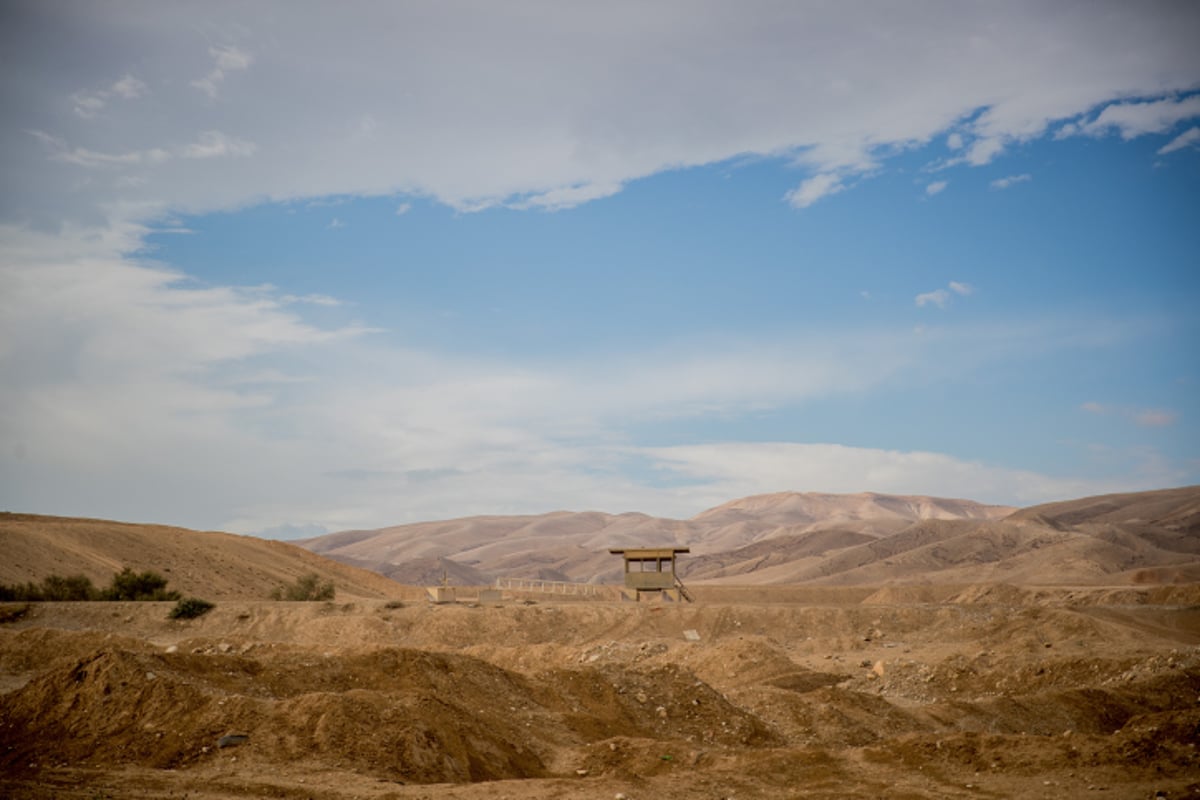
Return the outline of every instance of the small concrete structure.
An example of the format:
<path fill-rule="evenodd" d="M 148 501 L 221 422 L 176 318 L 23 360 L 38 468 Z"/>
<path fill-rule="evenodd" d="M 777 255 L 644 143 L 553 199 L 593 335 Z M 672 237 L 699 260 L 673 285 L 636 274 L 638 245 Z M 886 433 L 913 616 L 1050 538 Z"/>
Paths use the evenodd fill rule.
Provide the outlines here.
<path fill-rule="evenodd" d="M 684 599 L 691 600 L 676 574 L 675 565 L 677 554 L 690 552 L 689 548 L 662 547 L 658 548 L 633 548 L 609 549 L 611 554 L 624 556 L 625 590 L 624 595 L 630 600 L 639 600 L 642 593 L 649 592 L 659 593 L 661 600 L 678 601 L 681 595 Z"/>
<path fill-rule="evenodd" d="M 455 587 L 444 586 L 427 587 L 426 592 L 428 600 L 436 604 L 455 603 L 457 600 Z"/>

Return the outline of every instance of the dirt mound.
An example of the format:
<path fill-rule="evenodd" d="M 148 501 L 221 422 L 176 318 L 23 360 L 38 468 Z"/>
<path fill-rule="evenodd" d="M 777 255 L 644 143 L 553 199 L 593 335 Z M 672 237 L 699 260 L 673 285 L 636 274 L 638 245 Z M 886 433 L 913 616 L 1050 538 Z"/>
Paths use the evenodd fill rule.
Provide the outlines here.
<path fill-rule="evenodd" d="M 19 771 L 32 762 L 136 764 L 162 769 L 186 768 L 219 758 L 224 743 L 236 744 L 239 758 L 256 765 L 283 765 L 302 758 L 335 769 L 354 769 L 389 781 L 427 783 L 521 779 L 548 775 L 556 749 L 570 743 L 583 746 L 615 737 L 688 741 L 719 746 L 767 746 L 782 741 L 756 718 L 735 707 L 691 673 L 670 665 L 637 670 L 614 666 L 552 670 L 531 679 L 468 656 L 392 648 L 336 657 L 248 649 L 167 653 L 106 647 L 44 672 L 4 700 L 6 725 L 0 732 L 0 771 Z"/>
<path fill-rule="evenodd" d="M 5 701 L 7 726 L 0 734 L 0 770 L 18 771 L 31 762 L 137 764 L 161 768 L 182 768 L 218 758 L 224 744 L 238 744 L 238 758 L 257 764 L 284 764 L 297 759 L 312 760 L 330 768 L 364 770 L 387 780 L 410 782 L 457 782 L 541 776 L 546 769 L 536 752 L 512 743 L 529 740 L 509 710 L 530 707 L 528 688 L 519 677 L 472 659 L 414 651 L 387 651 L 343 659 L 288 657 L 274 660 L 268 670 L 260 660 L 248 656 L 151 653 L 104 649 L 68 665 L 44 673 Z"/>
<path fill-rule="evenodd" d="M 725 797 L 765 800 L 796 793 L 833 798 L 1081 796 L 1144 797 L 1185 797 L 1199 774 L 1200 608 L 1188 587 L 1059 588 L 979 585 L 934 587 L 893 596 L 894 587 L 750 589 L 726 593 L 752 602 L 707 601 L 676 606 L 601 602 L 432 605 L 422 602 L 293 603 L 227 600 L 196 621 L 169 620 L 164 603 L 43 603 L 0 628 L 0 793 L 15 798 L 291 797 L 330 800 L 480 800 L 484 798 Z"/>

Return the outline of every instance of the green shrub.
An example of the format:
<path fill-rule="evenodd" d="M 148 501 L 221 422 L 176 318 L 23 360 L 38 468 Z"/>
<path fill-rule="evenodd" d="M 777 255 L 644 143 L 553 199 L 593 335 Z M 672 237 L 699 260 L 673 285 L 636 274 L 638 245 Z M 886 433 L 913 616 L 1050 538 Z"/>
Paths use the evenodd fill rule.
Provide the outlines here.
<path fill-rule="evenodd" d="M 49 601 L 85 601 L 94 600 L 100 595 L 89 578 L 81 574 L 72 576 L 63 577 L 56 575 L 49 576 L 43 580 L 42 587 L 43 599 Z"/>
<path fill-rule="evenodd" d="M 0 585 L 0 601 L 40 601 L 45 599 L 42 590 L 40 586 L 31 582 L 23 584 Z"/>
<path fill-rule="evenodd" d="M 300 577 L 292 584 L 279 586 L 272 593 L 271 597 L 275 600 L 298 601 L 325 601 L 332 600 L 335 595 L 335 588 L 332 582 L 321 583 L 319 576 L 315 573 L 309 573 Z"/>
<path fill-rule="evenodd" d="M 149 601 L 178 600 L 181 596 L 179 592 L 166 589 L 167 579 L 152 571 L 137 573 L 128 567 L 113 576 L 110 587 L 99 591 L 87 576 L 81 574 L 70 576 L 49 575 L 39 583 L 32 582 L 10 585 L 0 584 L 0 601 L 116 601 L 120 600 Z"/>
<path fill-rule="evenodd" d="M 113 577 L 111 585 L 103 594 L 103 599 L 110 600 L 149 601 L 178 600 L 181 596 L 179 592 L 166 590 L 167 579 L 152 571 L 137 573 L 127 567 Z"/>
<path fill-rule="evenodd" d="M 100 594 L 93 585 L 90 579 L 83 575 L 66 576 L 50 575 L 39 584 L 32 582 L 11 585 L 0 585 L 0 601 L 83 601 L 100 599 Z"/>
<path fill-rule="evenodd" d="M 174 619 L 192 619 L 201 616 L 216 606 L 212 603 L 198 598 L 186 598 L 180 599 L 168 614 L 169 618 Z"/>

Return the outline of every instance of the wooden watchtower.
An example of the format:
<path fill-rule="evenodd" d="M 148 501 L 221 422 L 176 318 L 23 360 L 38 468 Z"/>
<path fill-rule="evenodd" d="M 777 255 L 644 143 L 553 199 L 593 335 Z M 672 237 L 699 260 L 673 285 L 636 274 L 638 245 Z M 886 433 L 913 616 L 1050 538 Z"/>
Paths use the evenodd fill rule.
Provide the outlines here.
<path fill-rule="evenodd" d="M 690 552 L 690 548 L 663 547 L 661 548 L 633 548 L 609 549 L 611 554 L 624 556 L 625 597 L 632 600 L 639 600 L 642 594 L 648 592 L 656 592 L 665 600 L 692 599 L 676 574 L 676 555 Z"/>

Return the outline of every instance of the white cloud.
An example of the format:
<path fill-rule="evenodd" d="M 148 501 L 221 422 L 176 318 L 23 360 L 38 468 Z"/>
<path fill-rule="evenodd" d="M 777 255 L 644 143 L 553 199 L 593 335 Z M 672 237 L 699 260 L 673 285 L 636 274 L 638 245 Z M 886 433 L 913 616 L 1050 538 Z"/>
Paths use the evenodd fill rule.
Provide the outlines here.
<path fill-rule="evenodd" d="M 94 117 L 107 106 L 108 102 L 114 95 L 120 99 L 129 100 L 136 99 L 145 95 L 148 91 L 148 86 L 141 80 L 128 73 L 107 88 L 91 92 L 79 92 L 73 95 L 74 113 L 84 119 L 90 119 Z"/>
<path fill-rule="evenodd" d="M 623 187 L 618 183 L 590 183 L 582 185 L 557 188 L 534 194 L 521 200 L 508 203 L 510 207 L 517 209 L 539 208 L 550 211 L 565 210 L 590 201 L 614 195 Z"/>
<path fill-rule="evenodd" d="M 257 148 L 254 143 L 229 136 L 219 131 L 211 130 L 200 133 L 196 141 L 182 148 L 180 154 L 183 158 L 200 159 L 230 157 L 246 157 L 254 154 Z"/>
<path fill-rule="evenodd" d="M 342 306 L 342 300 L 326 295 L 320 294 L 311 294 L 300 296 L 299 295 L 282 295 L 279 300 L 282 304 L 300 303 L 330 307 Z"/>
<path fill-rule="evenodd" d="M 202 91 L 213 99 L 217 97 L 220 85 L 224 82 L 229 73 L 248 69 L 253 62 L 253 56 L 233 45 L 224 45 L 209 48 L 209 54 L 213 59 L 214 67 L 205 77 L 191 81 L 192 86 Z"/>
<path fill-rule="evenodd" d="M 145 231 L 127 227 L 105 232 L 68 228 L 53 236 L 0 228 L 0 417 L 0 479 L 6 503 L 86 513 L 87 508 L 133 519 L 170 519 L 217 523 L 203 505 L 219 496 L 221 503 L 245 503 L 262 483 L 258 470 L 281 469 L 296 446 L 269 425 L 287 425 L 288 407 L 278 388 L 240 385 L 235 375 L 266 358 L 283 367 L 296 352 L 311 355 L 368 333 L 361 325 L 318 328 L 285 308 L 284 302 L 258 289 L 196 286 L 179 274 L 121 257 L 119 253 L 135 246 Z M 258 422 L 255 416 L 269 407 L 273 414 Z"/>
<path fill-rule="evenodd" d="M 1134 415 L 1134 420 L 1139 426 L 1148 427 L 1164 427 L 1173 425 L 1177 420 L 1178 416 L 1175 412 L 1162 409 L 1143 409 L 1138 411 Z"/>
<path fill-rule="evenodd" d="M 72 100 L 74 104 L 74 110 L 77 115 L 85 119 L 90 119 L 97 115 L 106 105 L 106 97 L 101 93 L 94 94 L 77 94 L 72 96 Z"/>
<path fill-rule="evenodd" d="M 340 229 L 346 227 L 346 223 L 337 217 L 333 217 L 327 226 L 330 229 Z"/>
<path fill-rule="evenodd" d="M 50 152 L 50 159 L 57 162 L 66 163 L 88 168 L 117 168 L 142 165 L 157 165 L 169 160 L 171 156 L 169 152 L 161 148 L 155 148 L 118 153 L 103 153 L 80 147 L 71 148 L 61 138 L 52 136 L 42 131 L 30 130 L 30 134 L 43 143 Z"/>
<path fill-rule="evenodd" d="M 946 189 L 948 185 L 948 181 L 937 181 L 929 184 L 924 188 L 927 195 L 932 196 L 940 193 Z"/>
<path fill-rule="evenodd" d="M 135 99 L 144 96 L 148 91 L 148 87 L 146 83 L 130 74 L 126 74 L 112 85 L 111 91 L 118 96 L 124 99 Z"/>
<path fill-rule="evenodd" d="M 1157 151 L 1159 155 L 1165 155 L 1187 147 L 1200 145 L 1200 127 L 1192 127 L 1180 134 Z"/>
<path fill-rule="evenodd" d="M 31 130 L 30 134 L 41 142 L 50 152 L 50 160 L 90 168 L 125 168 L 143 166 L 159 166 L 176 157 L 188 159 L 205 159 L 227 157 L 245 157 L 254 154 L 257 145 L 216 131 L 203 131 L 192 143 L 171 150 L 164 147 L 156 147 L 119 153 L 103 153 L 80 147 L 71 147 L 63 140 L 43 131 Z M 139 186 L 136 180 L 128 186 Z"/>
<path fill-rule="evenodd" d="M 1092 414 L 1099 415 L 1115 415 L 1130 421 L 1141 427 L 1168 427 L 1174 425 L 1178 420 L 1178 414 L 1172 410 L 1164 409 L 1137 408 L 1125 406 L 1115 406 L 1089 401 L 1081 405 L 1082 409 Z"/>
<path fill-rule="evenodd" d="M 922 307 L 928 305 L 934 305 L 940 308 L 944 308 L 948 305 L 951 295 L 946 289 L 938 289 L 933 291 L 919 294 L 915 297 L 915 306 Z"/>
<path fill-rule="evenodd" d="M 785 200 L 796 209 L 806 208 L 824 197 L 843 191 L 845 187 L 838 176 L 832 173 L 822 173 L 805 180 L 796 188 L 788 192 L 785 196 Z"/>
<path fill-rule="evenodd" d="M 240 207 L 263 198 L 290 199 L 342 195 L 421 195 L 465 211 L 504 204 L 553 209 L 601 198 L 649 174 L 750 155 L 788 159 L 804 170 L 786 201 L 801 209 L 888 165 L 894 155 L 942 136 L 965 163 L 986 164 L 1012 143 L 1026 141 L 1107 103 L 1188 90 L 1200 81 L 1192 31 L 1200 11 L 1189 3 L 1114 7 L 1099 15 L 1086 3 L 1047 14 L 1038 3 L 948 4 L 935 10 L 937 27 L 922 13 L 874 14 L 868 59 L 852 43 L 865 41 L 860 9 L 849 3 L 810 7 L 766 4 L 747 9 L 716 2 L 667 2 L 645 7 L 599 10 L 567 4 L 530 18 L 499 4 L 472 9 L 476 25 L 464 35 L 461 9 L 451 2 L 419 15 L 401 8 L 368 6 L 334 21 L 323 11 L 267 1 L 238 6 L 234 29 L 225 13 L 207 4 L 156 4 L 130 26 L 120 14 L 80 13 L 92 44 L 68 60 L 55 56 L 62 23 L 53 14 L 32 12 L 22 57 L 31 85 L 6 110 L 6 117 L 74 144 L 81 167 L 106 161 L 89 155 L 173 151 L 200 131 L 226 131 L 257 147 L 256 159 L 214 172 L 208 163 L 174 163 L 170 176 L 122 188 L 122 206 L 145 220 L 170 209 L 189 212 Z M 13 220 L 61 215 L 76 220 L 112 212 L 111 182 L 82 185 L 29 148 L 5 153 L 24 192 L 9 203 Z M 52 87 L 88 84 L 94 74 L 126 75 L 98 93 L 86 91 L 59 117 L 43 115 L 35 98 Z M 161 87 L 190 85 L 221 102 L 197 106 L 187 92 L 154 91 L 128 71 L 130 62 Z M 1146 129 L 1147 109 L 1109 110 L 1094 122 Z M 1154 118 L 1181 117 L 1196 100 L 1163 101 Z M 98 126 L 74 113 L 95 114 L 93 96 L 105 104 L 106 126 Z M 236 30 L 237 41 L 211 45 L 204 37 L 213 30 Z M 795 80 L 797 76 L 838 75 L 837 81 Z M 238 92 L 225 91 L 238 75 Z"/>
<path fill-rule="evenodd" d="M 969 148 L 965 157 L 966 162 L 973 166 L 982 166 L 988 164 L 1003 152 L 1007 146 L 1010 138 L 1003 136 L 994 136 L 990 137 L 977 139 Z"/>
<path fill-rule="evenodd" d="M 1182 98 L 1172 98 L 1143 102 L 1114 103 L 1105 107 L 1095 119 L 1081 126 L 1080 132 L 1091 135 L 1102 135 L 1115 129 L 1126 141 L 1145 134 L 1166 132 L 1180 121 L 1200 116 L 1200 94 Z"/>
<path fill-rule="evenodd" d="M 1013 175 L 991 181 L 990 186 L 994 189 L 1003 190 L 1020 183 L 1027 182 L 1032 180 L 1032 175 L 1024 172 L 1023 174 Z"/>
<path fill-rule="evenodd" d="M 673 480 L 666 487 L 632 477 L 631 467 L 652 457 L 685 479 L 695 456 L 629 445 L 625 431 L 630 424 L 786 408 L 813 399 L 865 392 L 907 375 L 965 368 L 947 346 L 989 355 L 1073 340 L 1065 331 L 1015 336 L 1014 327 L 906 337 L 889 330 L 798 333 L 785 340 L 691 343 L 581 362 L 527 364 L 422 353 L 388 343 L 357 324 L 318 328 L 300 315 L 310 305 L 335 315 L 341 307 L 335 297 L 283 295 L 271 287 L 199 286 L 176 273 L 120 255 L 138 246 L 143 229 L 65 230 L 57 237 L 8 229 L 0 231 L 0 440 L 0 486 L 5 499 L 28 508 L 254 531 L 289 522 L 342 528 L 471 513 L 532 512 L 557 507 L 692 514 L 750 484 Z M 872 472 L 854 488 L 893 486 Z M 939 479 L 943 471 L 913 471 L 908 480 Z M 928 482 L 921 489 L 938 493 L 961 484 Z M 800 472 L 790 488 L 809 488 Z M 980 497 L 999 496 L 1000 483 Z"/>
<path fill-rule="evenodd" d="M 412 204 L 408 202 L 403 202 L 398 205 L 394 213 L 398 216 L 402 216 L 408 213 L 412 208 Z"/>
<path fill-rule="evenodd" d="M 914 298 L 915 306 L 920 307 L 931 305 L 943 309 L 948 307 L 954 295 L 967 296 L 975 292 L 974 287 L 967 283 L 956 281 L 950 281 L 946 288 L 934 290 L 929 292 L 919 294 Z"/>
<path fill-rule="evenodd" d="M 905 494 L 928 494 L 930 486 L 938 486 L 938 496 L 977 499 L 999 503 L 1030 504 L 1109 491 L 1128 490 L 1129 483 L 1093 481 L 1055 477 L 1033 471 L 1011 469 L 960 459 L 934 452 L 887 450 L 844 446 L 840 444 L 774 442 L 768 443 L 722 443 L 644 449 L 646 454 L 657 460 L 660 468 L 686 477 L 697 484 L 702 498 L 735 498 L 757 493 L 797 490 L 839 493 L 870 491 Z M 1159 488 L 1152 482 L 1142 488 Z"/>

